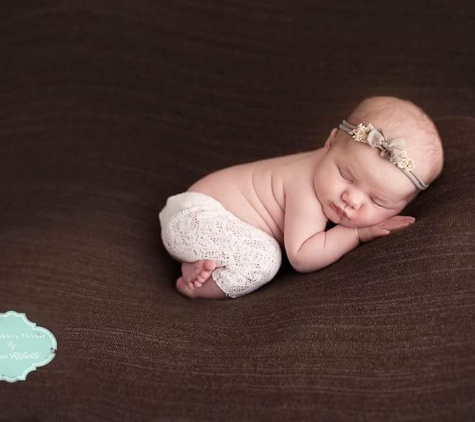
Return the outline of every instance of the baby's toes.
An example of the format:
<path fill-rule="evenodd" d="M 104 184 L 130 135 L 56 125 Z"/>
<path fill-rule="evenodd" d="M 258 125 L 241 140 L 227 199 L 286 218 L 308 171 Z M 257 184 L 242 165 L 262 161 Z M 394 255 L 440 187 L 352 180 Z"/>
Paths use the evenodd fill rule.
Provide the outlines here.
<path fill-rule="evenodd" d="M 216 267 L 216 261 L 212 260 L 206 260 L 203 265 L 204 270 L 208 271 L 210 274 Z"/>
<path fill-rule="evenodd" d="M 203 271 L 197 276 L 197 280 L 200 283 L 204 283 L 209 277 L 211 273 L 211 271 Z"/>

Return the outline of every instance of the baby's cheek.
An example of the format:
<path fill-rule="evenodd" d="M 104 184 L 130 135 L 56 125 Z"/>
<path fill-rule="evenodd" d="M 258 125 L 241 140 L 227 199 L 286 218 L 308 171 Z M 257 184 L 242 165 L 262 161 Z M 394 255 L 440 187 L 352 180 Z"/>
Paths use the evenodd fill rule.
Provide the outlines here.
<path fill-rule="evenodd" d="M 373 224 L 379 224 L 379 223 L 388 219 L 398 214 L 397 210 L 384 210 L 384 211 L 379 213 L 378 218 L 378 222 Z"/>
<path fill-rule="evenodd" d="M 368 214 L 362 223 L 362 226 L 370 226 L 378 224 L 389 218 L 394 215 L 393 212 L 391 212 L 387 210 L 373 210 L 370 212 L 368 212 Z"/>

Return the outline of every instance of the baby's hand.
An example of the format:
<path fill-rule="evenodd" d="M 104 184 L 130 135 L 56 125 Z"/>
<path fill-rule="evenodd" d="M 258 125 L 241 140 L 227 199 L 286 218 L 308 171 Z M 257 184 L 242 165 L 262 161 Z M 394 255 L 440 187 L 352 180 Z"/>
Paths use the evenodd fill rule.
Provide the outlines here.
<path fill-rule="evenodd" d="M 408 216 L 401 216 L 397 215 L 389 218 L 378 224 L 371 226 L 363 227 L 357 229 L 358 236 L 361 243 L 366 243 L 380 237 L 388 235 L 393 231 L 396 231 L 414 223 L 415 222 L 415 218 Z"/>

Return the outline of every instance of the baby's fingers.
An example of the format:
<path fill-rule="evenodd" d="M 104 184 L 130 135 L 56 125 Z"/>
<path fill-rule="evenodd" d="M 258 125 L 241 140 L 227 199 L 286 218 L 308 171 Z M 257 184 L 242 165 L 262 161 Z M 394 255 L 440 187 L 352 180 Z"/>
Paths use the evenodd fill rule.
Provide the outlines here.
<path fill-rule="evenodd" d="M 414 223 L 415 222 L 415 218 L 414 217 L 406 216 L 395 216 L 385 221 L 382 228 L 388 230 L 392 231 L 406 227 Z"/>

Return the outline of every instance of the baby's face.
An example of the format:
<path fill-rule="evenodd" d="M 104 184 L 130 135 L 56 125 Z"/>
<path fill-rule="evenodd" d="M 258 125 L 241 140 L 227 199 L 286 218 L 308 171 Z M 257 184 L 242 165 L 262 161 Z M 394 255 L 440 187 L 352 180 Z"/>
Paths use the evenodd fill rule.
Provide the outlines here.
<path fill-rule="evenodd" d="M 410 180 L 396 166 L 380 156 L 380 151 L 363 144 L 350 140 L 335 144 L 331 135 L 325 145 L 323 157 L 319 162 L 314 174 L 314 183 L 315 191 L 327 218 L 336 224 L 340 224 L 349 227 L 363 227 L 377 224 L 392 216 L 399 214 L 415 195 L 417 190 Z"/>

